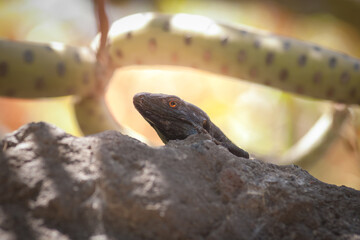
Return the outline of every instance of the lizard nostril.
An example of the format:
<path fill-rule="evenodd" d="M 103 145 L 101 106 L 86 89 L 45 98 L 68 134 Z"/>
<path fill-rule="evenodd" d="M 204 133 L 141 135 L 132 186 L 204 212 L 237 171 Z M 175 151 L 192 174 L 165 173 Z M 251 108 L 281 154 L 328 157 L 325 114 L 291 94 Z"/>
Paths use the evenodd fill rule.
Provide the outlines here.
<path fill-rule="evenodd" d="M 133 102 L 136 103 L 137 102 L 138 103 L 142 103 L 144 99 L 144 95 L 141 93 L 136 94 L 133 98 Z"/>

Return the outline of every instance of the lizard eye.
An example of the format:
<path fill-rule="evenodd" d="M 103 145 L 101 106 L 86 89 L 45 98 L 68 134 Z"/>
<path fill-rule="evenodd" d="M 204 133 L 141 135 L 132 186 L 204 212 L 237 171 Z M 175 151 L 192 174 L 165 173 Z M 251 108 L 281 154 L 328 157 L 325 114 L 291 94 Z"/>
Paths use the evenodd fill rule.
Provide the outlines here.
<path fill-rule="evenodd" d="M 173 100 L 171 101 L 169 101 L 169 105 L 171 108 L 175 108 L 177 106 L 177 102 Z"/>

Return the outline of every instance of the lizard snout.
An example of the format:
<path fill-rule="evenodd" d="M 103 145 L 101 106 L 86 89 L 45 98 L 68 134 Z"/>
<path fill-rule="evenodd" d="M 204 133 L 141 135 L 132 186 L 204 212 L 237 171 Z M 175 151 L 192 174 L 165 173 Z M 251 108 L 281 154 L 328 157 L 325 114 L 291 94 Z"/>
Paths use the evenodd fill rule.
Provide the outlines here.
<path fill-rule="evenodd" d="M 136 106 L 142 105 L 144 101 L 146 93 L 138 93 L 134 95 L 133 100 L 133 104 Z"/>

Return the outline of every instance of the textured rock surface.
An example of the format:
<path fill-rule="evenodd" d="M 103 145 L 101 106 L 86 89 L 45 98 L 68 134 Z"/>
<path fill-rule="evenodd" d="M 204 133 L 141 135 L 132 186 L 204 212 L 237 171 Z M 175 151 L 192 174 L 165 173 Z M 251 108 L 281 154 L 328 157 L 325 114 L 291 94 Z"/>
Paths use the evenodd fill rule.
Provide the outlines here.
<path fill-rule="evenodd" d="M 0 146 L 0 239 L 90 239 L 94 240 L 117 239 L 289 239 L 360 239 L 360 192 L 346 187 L 339 187 L 321 182 L 296 166 L 278 166 L 255 160 L 248 160 L 235 157 L 224 148 L 216 145 L 205 135 L 190 137 L 183 141 L 173 141 L 164 147 L 152 148 L 136 140 L 112 131 L 82 138 L 77 138 L 67 134 L 55 127 L 44 123 L 32 123 L 5 137 Z"/>

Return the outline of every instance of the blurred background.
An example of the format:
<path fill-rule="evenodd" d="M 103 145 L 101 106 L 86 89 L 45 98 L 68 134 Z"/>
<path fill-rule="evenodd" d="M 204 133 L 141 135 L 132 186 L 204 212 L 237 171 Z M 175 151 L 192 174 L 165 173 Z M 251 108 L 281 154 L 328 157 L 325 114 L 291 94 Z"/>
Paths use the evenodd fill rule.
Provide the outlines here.
<path fill-rule="evenodd" d="M 133 95 L 138 92 L 156 92 L 176 95 L 202 108 L 210 117 L 236 144 L 252 153 L 275 162 L 278 156 L 282 154 L 306 133 L 331 103 L 315 101 L 290 95 L 276 90 L 239 80 L 185 68 L 157 66 L 149 67 L 134 67 L 121 68 L 115 72 L 107 92 L 106 98 L 113 115 L 121 124 L 129 127 L 148 138 L 152 145 L 163 145 L 155 131 L 151 128 L 134 108 L 132 102 Z M 301 1 L 291 0 L 236 0 L 230 1 L 200 0 L 114 1 L 108 0 L 107 11 L 110 22 L 134 13 L 152 11 L 168 13 L 182 12 L 203 15 L 222 21 L 248 25 L 279 34 L 313 42 L 348 54 L 354 57 L 360 57 L 360 19 L 358 15 L 360 11 L 360 2 L 353 0 L 305 0 Z M 78 46 L 89 45 L 97 32 L 93 2 L 89 0 L 11 0 L 0 0 L 0 37 L 5 39 L 45 42 L 56 41 Z M 351 118 L 343 127 L 340 136 L 331 146 L 328 152 L 307 171 L 324 182 L 360 189 L 360 158 L 359 153 L 360 127 L 360 112 L 358 106 L 353 106 Z M 0 98 L 0 136 L 15 130 L 24 124 L 34 121 L 45 121 L 56 125 L 72 135 L 82 136 L 75 120 L 71 97 L 31 100 Z"/>

